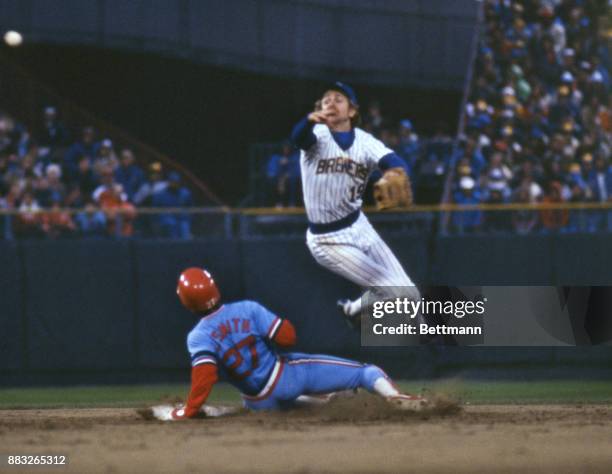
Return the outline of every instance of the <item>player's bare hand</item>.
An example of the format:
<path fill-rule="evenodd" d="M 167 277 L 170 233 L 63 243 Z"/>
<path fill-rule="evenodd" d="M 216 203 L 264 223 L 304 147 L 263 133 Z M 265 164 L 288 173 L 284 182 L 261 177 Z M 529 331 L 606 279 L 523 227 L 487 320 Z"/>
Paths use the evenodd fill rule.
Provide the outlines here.
<path fill-rule="evenodd" d="M 331 114 L 330 112 L 316 111 L 311 113 L 308 116 L 308 120 L 311 122 L 322 124 L 328 124 L 328 119 Z"/>
<path fill-rule="evenodd" d="M 176 421 L 190 419 L 185 416 L 184 406 L 162 405 L 154 406 L 149 409 L 144 411 L 144 416 L 148 419 L 151 417 L 163 421 Z M 203 405 L 194 417 L 195 418 L 219 417 L 237 413 L 241 409 L 234 406 L 219 406 Z"/>
<path fill-rule="evenodd" d="M 176 407 L 169 405 L 161 405 L 159 406 L 155 406 L 151 408 L 152 413 L 153 417 L 159 420 L 164 421 L 174 421 L 187 419 L 185 416 L 183 407 Z"/>

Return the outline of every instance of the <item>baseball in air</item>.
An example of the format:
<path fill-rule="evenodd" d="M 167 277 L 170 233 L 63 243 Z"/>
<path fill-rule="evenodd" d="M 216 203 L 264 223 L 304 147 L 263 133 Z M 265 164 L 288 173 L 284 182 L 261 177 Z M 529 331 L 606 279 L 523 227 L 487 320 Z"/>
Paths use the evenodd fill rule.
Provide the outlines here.
<path fill-rule="evenodd" d="M 4 35 L 4 40 L 7 45 L 12 47 L 16 47 L 22 44 L 23 40 L 22 36 L 19 32 L 11 30 L 7 31 Z"/>

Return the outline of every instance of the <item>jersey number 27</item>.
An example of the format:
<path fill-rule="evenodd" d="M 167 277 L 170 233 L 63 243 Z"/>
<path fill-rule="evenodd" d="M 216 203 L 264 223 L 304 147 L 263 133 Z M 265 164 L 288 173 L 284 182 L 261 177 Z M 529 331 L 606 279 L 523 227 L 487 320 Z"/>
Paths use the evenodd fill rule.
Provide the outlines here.
<path fill-rule="evenodd" d="M 241 380 L 247 377 L 258 367 L 259 361 L 258 354 L 256 348 L 256 336 L 250 335 L 239 342 L 231 348 L 226 351 L 223 356 L 223 363 L 230 375 L 239 380 Z M 242 355 L 241 350 L 246 347 L 250 356 L 250 367 L 246 370 L 242 372 L 238 371 L 245 361 L 245 357 Z M 229 360 L 233 358 L 233 361 L 230 365 Z"/>

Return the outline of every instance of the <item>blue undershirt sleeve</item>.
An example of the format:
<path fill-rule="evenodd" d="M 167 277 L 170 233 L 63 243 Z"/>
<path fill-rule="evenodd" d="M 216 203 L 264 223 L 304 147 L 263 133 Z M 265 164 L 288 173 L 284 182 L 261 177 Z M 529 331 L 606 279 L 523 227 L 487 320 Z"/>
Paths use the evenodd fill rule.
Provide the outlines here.
<path fill-rule="evenodd" d="M 383 172 L 389 169 L 399 167 L 403 168 L 405 172 L 409 175 L 409 169 L 407 164 L 400 156 L 395 153 L 389 153 L 381 158 L 378 162 L 378 166 Z"/>
<path fill-rule="evenodd" d="M 293 129 L 291 135 L 291 140 L 294 145 L 299 148 L 303 150 L 307 150 L 315 144 L 317 140 L 313 130 L 315 123 L 309 121 L 307 117 L 305 117 L 297 123 Z"/>

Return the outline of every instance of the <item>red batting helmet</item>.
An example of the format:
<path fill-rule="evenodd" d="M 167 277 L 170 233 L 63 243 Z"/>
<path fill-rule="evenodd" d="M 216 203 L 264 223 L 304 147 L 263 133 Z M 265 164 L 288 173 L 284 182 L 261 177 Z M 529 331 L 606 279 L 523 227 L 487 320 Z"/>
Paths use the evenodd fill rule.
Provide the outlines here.
<path fill-rule="evenodd" d="M 182 304 L 191 311 L 196 313 L 207 312 L 218 304 L 220 300 L 220 293 L 212 277 L 209 272 L 201 268 L 192 267 L 185 270 L 180 275 L 177 288 L 177 293 Z"/>

